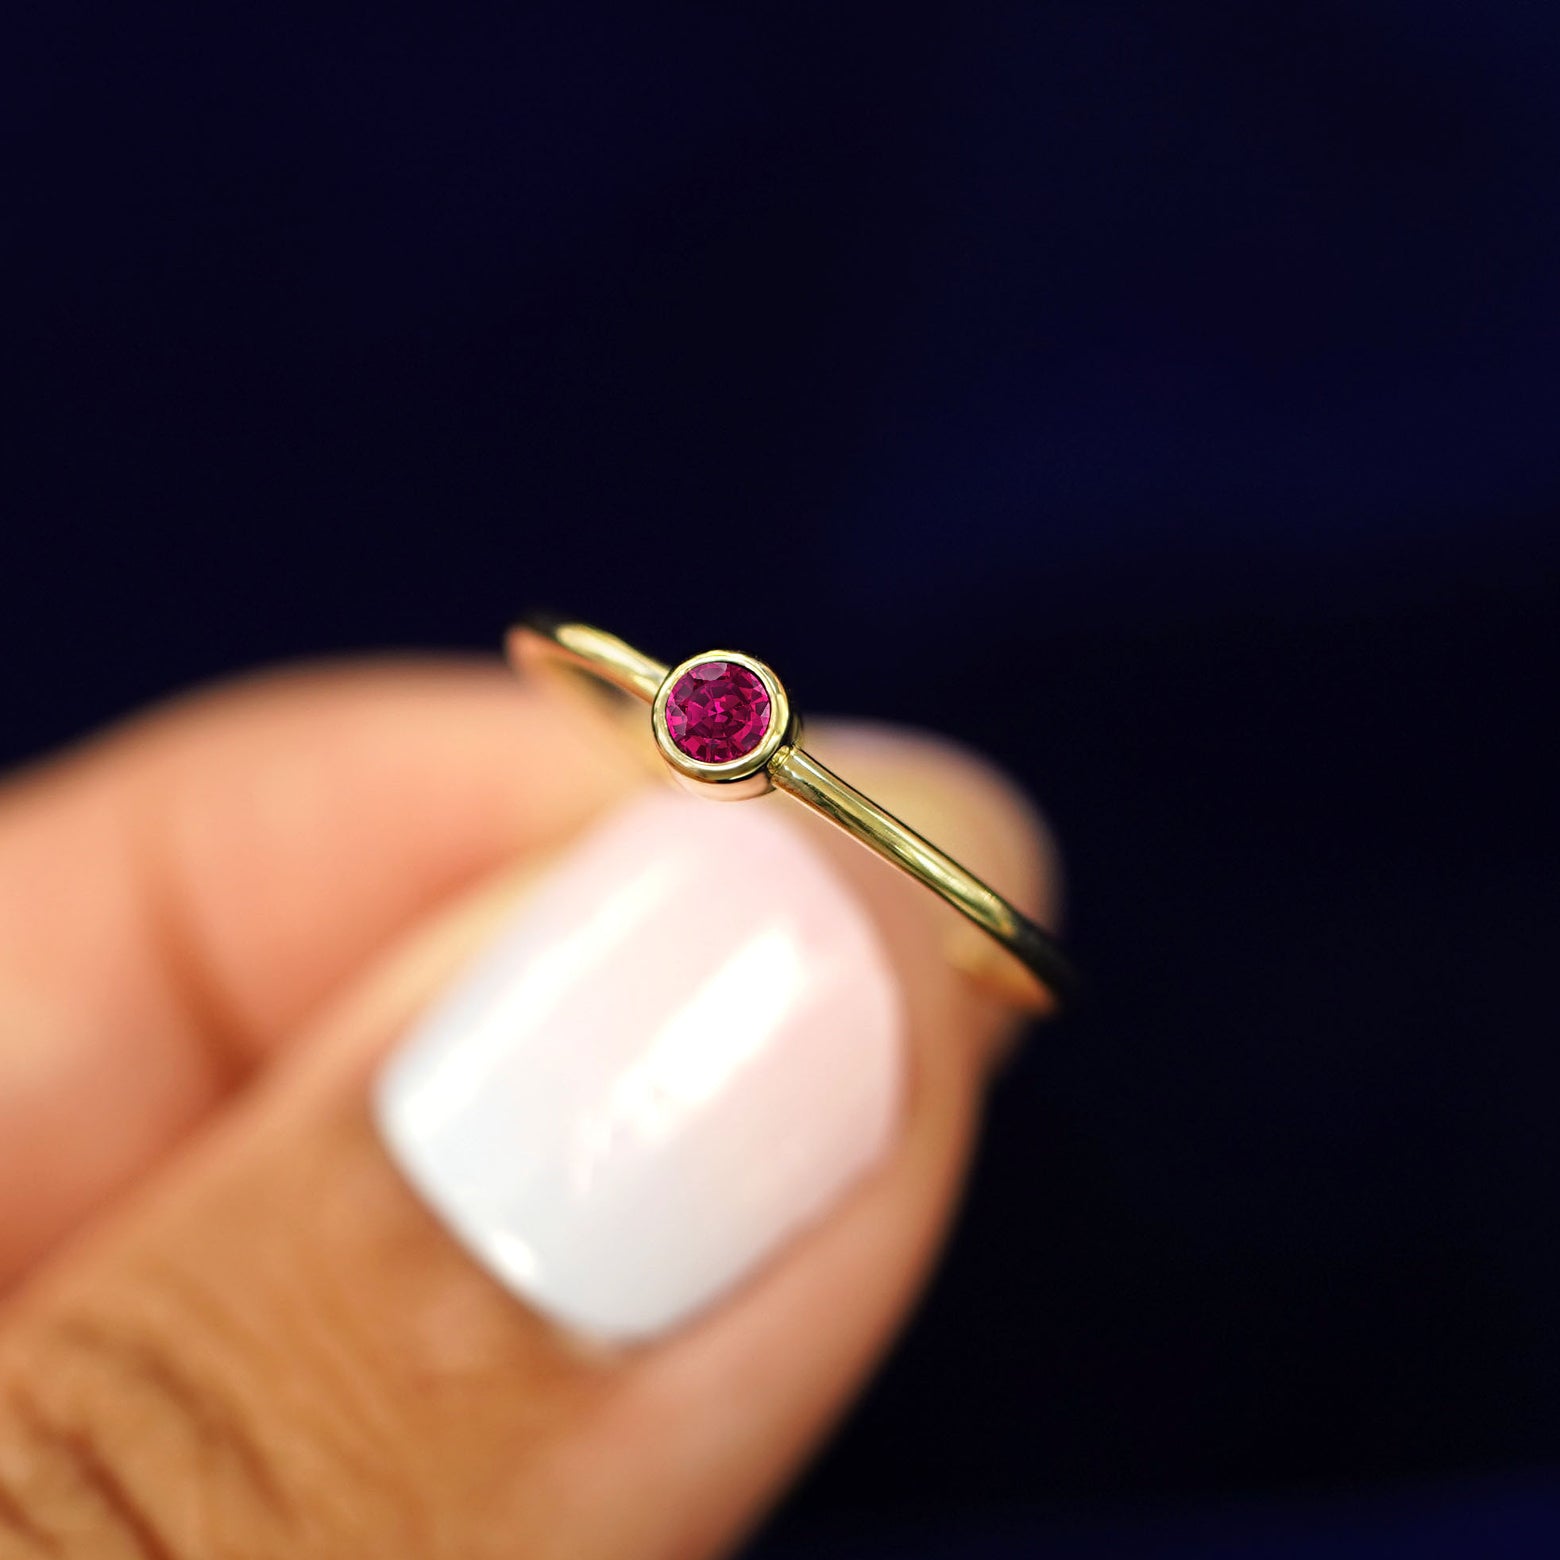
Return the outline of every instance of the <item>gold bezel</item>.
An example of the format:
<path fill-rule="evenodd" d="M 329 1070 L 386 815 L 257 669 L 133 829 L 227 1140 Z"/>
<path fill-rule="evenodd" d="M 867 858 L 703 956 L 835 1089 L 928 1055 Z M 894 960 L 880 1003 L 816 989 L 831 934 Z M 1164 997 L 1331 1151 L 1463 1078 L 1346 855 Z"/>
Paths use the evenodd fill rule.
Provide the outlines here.
<path fill-rule="evenodd" d="M 762 793 L 772 788 L 770 768 L 775 759 L 798 743 L 798 723 L 781 681 L 766 663 L 740 652 L 718 649 L 691 656 L 672 668 L 663 678 L 655 694 L 651 711 L 652 732 L 658 749 L 679 780 L 708 797 L 737 800 Z M 681 751 L 673 740 L 666 719 L 667 701 L 678 680 L 693 667 L 709 661 L 722 661 L 741 666 L 759 678 L 769 696 L 771 709 L 769 726 L 759 744 L 749 753 L 721 763 L 701 762 Z"/>

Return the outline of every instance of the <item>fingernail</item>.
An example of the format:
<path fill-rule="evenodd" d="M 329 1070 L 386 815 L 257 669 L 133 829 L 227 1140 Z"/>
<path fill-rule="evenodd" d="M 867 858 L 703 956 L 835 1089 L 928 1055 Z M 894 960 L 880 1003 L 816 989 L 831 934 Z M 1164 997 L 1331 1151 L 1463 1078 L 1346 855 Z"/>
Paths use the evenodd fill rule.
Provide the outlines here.
<path fill-rule="evenodd" d="M 897 979 L 869 915 L 810 842 L 774 811 L 785 800 L 721 804 L 660 790 L 631 801 L 586 836 L 417 1025 L 382 1069 L 375 1094 L 379 1131 L 405 1175 L 466 1248 L 515 1294 L 568 1328 L 607 1340 L 647 1338 L 671 1328 L 715 1301 L 829 1206 L 885 1152 L 895 1130 L 904 1082 L 904 1013 Z"/>

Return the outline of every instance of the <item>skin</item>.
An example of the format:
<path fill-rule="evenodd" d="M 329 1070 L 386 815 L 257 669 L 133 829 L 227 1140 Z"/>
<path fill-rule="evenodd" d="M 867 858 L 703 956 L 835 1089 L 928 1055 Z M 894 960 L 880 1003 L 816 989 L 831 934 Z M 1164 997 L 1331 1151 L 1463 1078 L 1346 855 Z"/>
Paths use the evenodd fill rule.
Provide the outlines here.
<path fill-rule="evenodd" d="M 984 1077 L 1014 1028 L 1013 1015 L 960 978 L 941 955 L 949 915 L 930 895 L 804 817 L 878 917 L 909 996 L 912 1091 L 907 1117 L 889 1160 L 729 1299 L 653 1346 L 594 1351 L 537 1318 L 466 1259 L 401 1181 L 372 1132 L 365 1096 L 375 1062 L 556 850 L 643 776 L 592 728 L 488 664 L 403 661 L 273 675 L 182 701 L 11 780 L 0 797 L 0 1557 L 191 1557 L 700 1557 L 736 1545 L 815 1449 L 903 1323 L 942 1241 L 975 1130 Z M 1042 831 L 1015 794 L 981 764 L 930 740 L 843 727 L 809 744 L 1017 899 L 1044 913 L 1054 880 Z"/>

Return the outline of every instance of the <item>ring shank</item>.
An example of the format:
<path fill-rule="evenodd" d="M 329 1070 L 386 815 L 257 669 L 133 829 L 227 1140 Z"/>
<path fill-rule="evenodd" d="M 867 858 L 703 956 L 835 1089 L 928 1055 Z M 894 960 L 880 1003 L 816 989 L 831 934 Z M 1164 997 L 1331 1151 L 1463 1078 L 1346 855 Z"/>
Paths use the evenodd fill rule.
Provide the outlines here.
<path fill-rule="evenodd" d="M 614 635 L 588 625 L 532 613 L 511 629 L 507 639 L 508 655 L 518 670 L 535 670 L 542 663 L 561 664 L 589 674 L 624 692 L 650 703 L 670 668 L 665 664 L 638 652 Z"/>
<path fill-rule="evenodd" d="M 964 867 L 799 748 L 792 748 L 770 770 L 776 787 L 804 802 L 873 851 L 936 892 L 1023 966 L 990 975 L 1008 996 L 1029 1006 L 1050 1006 L 1048 999 L 1066 1001 L 1076 981 L 1069 960 L 1042 929 Z M 1037 993 L 1032 988 L 1036 979 L 1044 989 Z"/>
<path fill-rule="evenodd" d="M 798 747 L 783 748 L 768 765 L 772 783 L 935 892 L 985 935 L 954 954 L 970 974 L 1017 1004 L 1043 1012 L 1072 998 L 1078 981 L 1072 964 L 1052 938 L 1038 925 L 965 868 Z M 522 671 L 566 668 L 590 675 L 629 695 L 651 704 L 670 669 L 605 631 L 574 622 L 533 614 L 511 629 L 507 642 L 511 661 Z"/>

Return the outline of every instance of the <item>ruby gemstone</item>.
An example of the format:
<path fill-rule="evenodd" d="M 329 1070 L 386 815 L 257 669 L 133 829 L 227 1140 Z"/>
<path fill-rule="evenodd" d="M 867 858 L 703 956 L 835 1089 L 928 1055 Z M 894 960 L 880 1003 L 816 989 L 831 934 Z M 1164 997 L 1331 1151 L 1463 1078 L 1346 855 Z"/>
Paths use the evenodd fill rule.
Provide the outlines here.
<path fill-rule="evenodd" d="M 771 700 L 762 680 L 753 672 L 738 664 L 717 659 L 699 662 L 683 674 L 673 686 L 665 707 L 667 729 L 676 747 L 687 756 L 704 763 L 723 763 L 745 756 L 760 744 L 771 723 Z"/>

